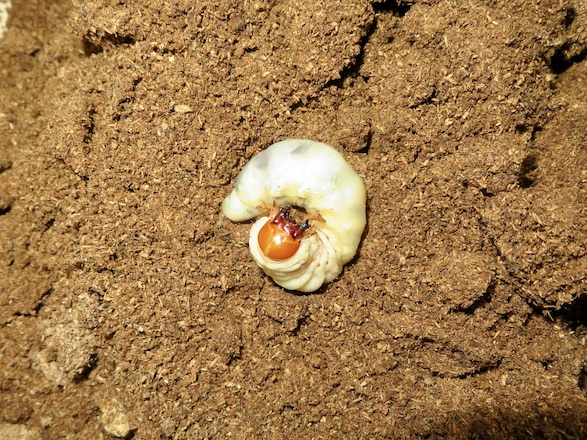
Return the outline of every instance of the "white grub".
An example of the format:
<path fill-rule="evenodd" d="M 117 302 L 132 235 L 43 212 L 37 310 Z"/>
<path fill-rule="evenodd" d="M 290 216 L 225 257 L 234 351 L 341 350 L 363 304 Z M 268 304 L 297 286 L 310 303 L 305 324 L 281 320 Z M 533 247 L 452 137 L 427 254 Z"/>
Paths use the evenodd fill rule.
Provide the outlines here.
<path fill-rule="evenodd" d="M 232 221 L 239 222 L 262 216 L 252 225 L 249 243 L 251 253 L 257 264 L 279 285 L 287 289 L 310 293 L 336 278 L 341 272 L 344 265 L 355 256 L 366 222 L 366 197 L 364 185 L 361 178 L 335 149 L 324 143 L 300 139 L 291 139 L 275 143 L 254 157 L 247 163 L 239 175 L 234 189 L 222 203 L 222 212 Z M 275 203 L 279 206 L 291 206 L 303 208 L 311 218 L 321 217 L 324 221 L 311 221 L 311 228 L 301 238 L 299 248 L 291 257 L 281 260 L 270 259 L 259 246 L 258 235 L 262 227 L 270 220 L 266 207 Z"/>

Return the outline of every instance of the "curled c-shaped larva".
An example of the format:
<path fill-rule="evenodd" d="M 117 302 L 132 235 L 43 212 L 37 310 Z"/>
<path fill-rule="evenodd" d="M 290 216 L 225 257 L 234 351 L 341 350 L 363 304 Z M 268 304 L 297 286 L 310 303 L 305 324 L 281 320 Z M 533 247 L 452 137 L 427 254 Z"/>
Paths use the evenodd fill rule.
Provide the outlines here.
<path fill-rule="evenodd" d="M 366 197 L 364 185 L 360 177 L 335 149 L 326 144 L 309 140 L 292 139 L 275 143 L 251 159 L 239 174 L 235 187 L 222 204 L 222 212 L 232 221 L 243 221 L 261 216 L 251 227 L 249 244 L 251 253 L 257 264 L 278 284 L 286 289 L 311 292 L 334 279 L 341 273 L 343 265 L 354 257 L 366 223 Z M 290 206 L 302 208 L 307 214 L 303 223 L 299 223 L 290 216 Z"/>

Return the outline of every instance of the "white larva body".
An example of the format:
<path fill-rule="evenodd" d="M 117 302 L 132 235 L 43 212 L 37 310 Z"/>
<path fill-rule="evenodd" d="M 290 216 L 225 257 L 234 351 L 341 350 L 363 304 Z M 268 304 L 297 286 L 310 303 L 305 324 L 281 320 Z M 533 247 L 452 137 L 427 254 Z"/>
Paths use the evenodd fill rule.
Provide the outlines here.
<path fill-rule="evenodd" d="M 293 256 L 284 260 L 269 259 L 260 248 L 258 241 L 259 231 L 270 218 L 266 216 L 260 217 L 251 229 L 249 244 L 251 253 L 257 264 L 278 284 L 286 289 L 310 292 L 317 290 L 325 283 L 332 281 L 341 273 L 343 265 L 353 258 L 359 245 L 366 222 L 366 197 L 364 185 L 360 177 L 335 149 L 326 144 L 309 140 L 291 139 L 273 144 L 250 160 L 239 174 L 235 187 L 222 204 L 222 211 L 230 220 L 239 222 L 255 218 L 263 213 L 257 207 L 274 204 L 302 207 L 309 213 L 319 213 L 325 222 L 313 221 L 311 230 L 301 239 L 300 247 Z"/>

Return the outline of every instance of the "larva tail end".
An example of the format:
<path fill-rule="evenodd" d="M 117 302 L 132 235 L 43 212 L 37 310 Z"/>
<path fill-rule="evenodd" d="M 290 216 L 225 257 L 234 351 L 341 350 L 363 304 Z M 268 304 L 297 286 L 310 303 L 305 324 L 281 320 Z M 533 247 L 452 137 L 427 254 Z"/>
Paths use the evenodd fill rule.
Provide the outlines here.
<path fill-rule="evenodd" d="M 237 222 L 245 221 L 256 217 L 261 213 L 257 209 L 244 204 L 237 195 L 235 191 L 232 191 L 230 195 L 225 198 L 222 204 L 222 211 L 225 216 L 232 221 Z"/>

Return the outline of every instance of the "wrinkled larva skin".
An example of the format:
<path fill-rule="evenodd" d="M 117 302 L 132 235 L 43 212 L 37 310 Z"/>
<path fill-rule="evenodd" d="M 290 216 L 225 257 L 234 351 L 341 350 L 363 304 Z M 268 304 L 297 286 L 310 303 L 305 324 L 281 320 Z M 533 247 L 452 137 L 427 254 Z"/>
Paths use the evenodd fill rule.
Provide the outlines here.
<path fill-rule="evenodd" d="M 310 214 L 319 213 L 325 221 L 311 221 L 312 228 L 302 237 L 299 248 L 292 257 L 282 260 L 269 259 L 259 247 L 258 238 L 259 231 L 271 217 L 261 216 L 252 227 L 249 242 L 251 253 L 257 264 L 278 284 L 286 289 L 311 292 L 334 279 L 341 273 L 343 266 L 354 257 L 366 223 L 366 197 L 364 185 L 360 177 L 337 151 L 326 144 L 309 140 L 293 139 L 275 143 L 249 161 L 239 175 L 234 189 L 222 204 L 222 211 L 230 220 L 238 222 L 248 220 L 265 213 L 257 208 L 273 204 L 302 207 Z"/>

